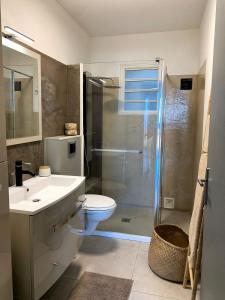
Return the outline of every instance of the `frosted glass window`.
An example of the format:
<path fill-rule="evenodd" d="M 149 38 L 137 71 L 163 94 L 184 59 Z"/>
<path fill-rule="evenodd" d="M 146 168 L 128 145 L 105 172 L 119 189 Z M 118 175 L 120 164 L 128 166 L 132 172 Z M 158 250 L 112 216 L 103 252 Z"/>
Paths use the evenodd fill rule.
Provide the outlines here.
<path fill-rule="evenodd" d="M 138 70 L 131 69 L 133 70 L 126 69 L 125 71 L 125 75 L 126 79 L 141 78 L 152 78 L 157 79 L 158 77 L 158 69 L 149 69 L 145 68 L 147 69 L 136 69 Z"/>
<path fill-rule="evenodd" d="M 157 102 L 149 102 L 143 103 L 145 102 L 140 103 L 136 102 L 132 103 L 128 102 L 130 103 L 125 103 L 125 110 L 128 111 L 156 111 L 157 109 Z"/>
<path fill-rule="evenodd" d="M 133 89 L 157 89 L 158 85 L 158 81 L 157 80 L 153 80 L 149 81 L 145 80 L 147 81 L 126 81 L 125 84 L 125 88 L 126 90 Z"/>
<path fill-rule="evenodd" d="M 159 76 L 159 72 L 157 67 L 152 67 L 148 66 L 144 67 L 140 66 L 141 67 L 134 67 L 124 68 L 124 76 L 123 74 L 124 86 L 123 96 L 124 98 L 124 105 L 123 107 L 125 111 L 139 112 L 144 111 L 157 111 L 158 94 L 159 86 L 159 82 L 158 78 Z"/>
<path fill-rule="evenodd" d="M 150 92 L 140 91 L 138 92 L 125 92 L 125 101 L 128 100 L 157 100 L 157 92 Z"/>

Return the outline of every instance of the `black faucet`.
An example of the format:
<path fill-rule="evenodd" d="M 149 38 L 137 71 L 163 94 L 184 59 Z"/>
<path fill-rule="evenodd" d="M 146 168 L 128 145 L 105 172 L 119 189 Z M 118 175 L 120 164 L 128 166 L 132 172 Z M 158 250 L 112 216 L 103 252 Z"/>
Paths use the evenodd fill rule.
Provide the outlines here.
<path fill-rule="evenodd" d="M 28 174 L 32 176 L 33 177 L 37 176 L 33 173 L 29 171 L 25 170 L 22 169 L 23 163 L 21 160 L 16 160 L 15 163 L 15 172 L 16 182 L 16 186 L 23 186 L 23 182 L 22 175 L 24 174 Z"/>

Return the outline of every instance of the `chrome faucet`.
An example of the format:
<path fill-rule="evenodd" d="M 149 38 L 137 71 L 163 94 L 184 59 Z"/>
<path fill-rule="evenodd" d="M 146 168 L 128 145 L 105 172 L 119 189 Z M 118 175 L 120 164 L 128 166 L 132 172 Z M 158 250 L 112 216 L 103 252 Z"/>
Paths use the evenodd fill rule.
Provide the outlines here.
<path fill-rule="evenodd" d="M 23 165 L 32 165 L 29 163 L 24 163 L 20 160 L 16 160 L 15 163 L 15 172 L 16 182 L 16 186 L 23 186 L 23 182 L 22 178 L 23 174 L 28 174 L 32 176 L 33 177 L 37 176 L 32 172 L 27 170 L 23 170 Z"/>

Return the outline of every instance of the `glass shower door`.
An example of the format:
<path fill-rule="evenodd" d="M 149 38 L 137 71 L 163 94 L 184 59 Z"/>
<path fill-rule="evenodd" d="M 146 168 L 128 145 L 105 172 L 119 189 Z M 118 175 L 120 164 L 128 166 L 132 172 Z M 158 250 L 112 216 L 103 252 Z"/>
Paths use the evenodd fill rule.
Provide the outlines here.
<path fill-rule="evenodd" d="M 160 79 L 161 73 L 159 63 L 150 61 L 142 63 L 109 63 L 89 64 L 84 66 L 85 71 L 84 78 L 84 124 L 85 146 L 85 174 L 87 178 L 86 192 L 101 194 L 113 198 L 117 204 L 117 208 L 113 216 L 104 222 L 100 223 L 97 229 L 103 231 L 145 236 L 150 236 L 154 225 L 155 207 L 155 198 L 157 194 L 155 190 L 156 178 L 156 150 L 158 146 L 158 112 L 161 96 Z"/>
<path fill-rule="evenodd" d="M 6 135 L 7 139 L 22 138 L 20 137 L 36 135 L 37 127 L 35 127 L 33 107 L 33 101 L 30 100 L 33 99 L 33 77 L 15 70 L 11 69 L 7 67 L 3 67 L 3 73 L 4 93 L 6 105 L 6 125 L 7 130 Z"/>

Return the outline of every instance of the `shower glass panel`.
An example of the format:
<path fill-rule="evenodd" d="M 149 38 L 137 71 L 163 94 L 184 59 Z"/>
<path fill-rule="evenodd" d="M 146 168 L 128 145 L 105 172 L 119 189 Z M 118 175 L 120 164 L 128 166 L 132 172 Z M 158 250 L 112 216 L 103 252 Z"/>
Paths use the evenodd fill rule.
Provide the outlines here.
<path fill-rule="evenodd" d="M 159 137 L 161 128 L 159 124 L 159 113 L 162 109 L 162 64 L 154 61 L 139 62 L 97 63 L 84 65 L 84 126 L 85 148 L 85 161 L 86 193 L 92 193 L 101 194 L 113 198 L 117 204 L 117 209 L 111 218 L 99 224 L 97 230 L 108 232 L 116 232 L 135 235 L 150 236 L 153 228 L 159 204 L 159 194 L 155 189 L 160 187 L 160 178 L 156 180 L 156 175 L 160 177 L 160 165 L 156 163 L 157 149 L 160 150 Z M 161 151 L 157 158 L 161 160 Z"/>
<path fill-rule="evenodd" d="M 26 137 L 36 135 L 36 131 L 35 120 L 33 112 L 33 101 L 31 101 L 33 98 L 33 77 L 24 73 L 5 67 L 3 67 L 3 73 L 4 87 L 6 103 L 6 117 L 7 139 L 11 139 L 15 138 Z"/>

